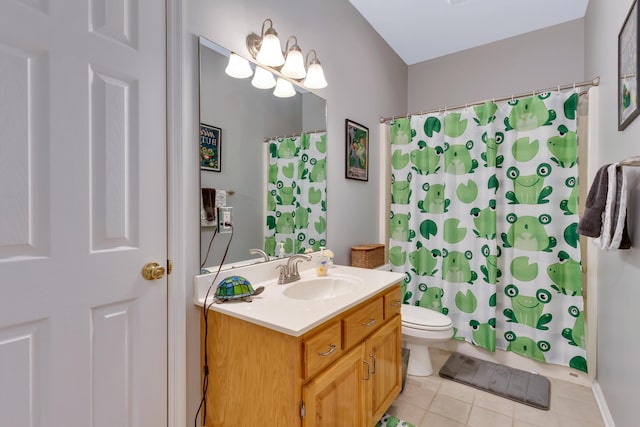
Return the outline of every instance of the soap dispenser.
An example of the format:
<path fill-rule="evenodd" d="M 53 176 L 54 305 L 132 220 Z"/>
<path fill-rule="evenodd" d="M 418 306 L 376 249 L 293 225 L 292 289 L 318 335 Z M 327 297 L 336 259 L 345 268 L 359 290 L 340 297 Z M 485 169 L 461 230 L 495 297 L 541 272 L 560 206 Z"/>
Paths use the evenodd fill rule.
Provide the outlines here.
<path fill-rule="evenodd" d="M 317 277 L 327 276 L 327 274 L 329 266 L 329 260 L 327 256 L 325 254 L 325 248 L 321 246 L 319 257 L 317 258 L 316 267 Z"/>
<path fill-rule="evenodd" d="M 278 259 L 279 258 L 284 258 L 286 255 L 284 246 L 284 242 L 279 242 L 279 246 L 277 254 Z"/>

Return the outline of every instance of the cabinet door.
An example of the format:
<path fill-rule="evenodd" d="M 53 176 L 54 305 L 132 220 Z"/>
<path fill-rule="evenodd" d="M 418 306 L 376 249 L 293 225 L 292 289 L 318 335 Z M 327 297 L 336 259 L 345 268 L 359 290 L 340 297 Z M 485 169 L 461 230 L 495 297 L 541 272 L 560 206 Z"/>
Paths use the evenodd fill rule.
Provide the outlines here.
<path fill-rule="evenodd" d="M 365 347 L 364 342 L 349 352 L 303 387 L 302 394 L 305 407 L 305 415 L 302 423 L 302 427 L 355 427 L 364 426 L 366 418 L 365 393 L 364 382 L 367 376 L 367 366 L 364 362 Z"/>
<path fill-rule="evenodd" d="M 369 337 L 366 342 L 366 349 L 365 360 L 369 360 L 372 368 L 370 381 L 366 382 L 368 426 L 374 426 L 397 397 L 401 388 L 401 317 L 397 314 L 381 328 Z"/>

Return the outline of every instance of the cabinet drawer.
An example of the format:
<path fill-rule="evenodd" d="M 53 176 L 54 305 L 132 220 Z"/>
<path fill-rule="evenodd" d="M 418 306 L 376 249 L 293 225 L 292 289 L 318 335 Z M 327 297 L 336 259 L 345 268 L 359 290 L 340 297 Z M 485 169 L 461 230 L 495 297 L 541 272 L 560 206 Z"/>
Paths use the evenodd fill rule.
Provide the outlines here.
<path fill-rule="evenodd" d="M 305 338 L 303 346 L 304 348 L 304 377 L 309 378 L 326 366 L 339 358 L 343 353 L 343 349 L 341 343 L 341 324 L 337 322 L 309 338 Z"/>
<path fill-rule="evenodd" d="M 392 318 L 395 314 L 399 314 L 401 311 L 402 298 L 401 289 L 400 285 L 395 285 L 392 290 L 388 292 L 383 296 L 384 304 L 384 319 L 386 320 Z"/>
<path fill-rule="evenodd" d="M 356 344 L 380 326 L 383 322 L 383 298 L 379 297 L 350 314 L 343 319 L 344 348 L 347 349 Z"/>

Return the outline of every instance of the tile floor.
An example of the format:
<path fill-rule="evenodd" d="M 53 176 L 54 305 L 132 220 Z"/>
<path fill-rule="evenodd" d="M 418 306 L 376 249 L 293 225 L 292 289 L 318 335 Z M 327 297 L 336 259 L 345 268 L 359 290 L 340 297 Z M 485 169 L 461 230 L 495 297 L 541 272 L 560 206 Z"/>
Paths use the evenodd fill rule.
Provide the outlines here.
<path fill-rule="evenodd" d="M 453 427 L 464 426 L 487 427 L 536 427 L 605 427 L 591 389 L 587 387 L 576 385 L 563 381 L 551 379 L 551 407 L 549 411 L 540 410 L 455 382 L 441 378 L 437 374 L 440 368 L 446 361 L 450 353 L 437 349 L 430 349 L 435 374 L 429 377 L 407 377 L 407 382 L 404 390 L 387 412 L 418 427 Z"/>

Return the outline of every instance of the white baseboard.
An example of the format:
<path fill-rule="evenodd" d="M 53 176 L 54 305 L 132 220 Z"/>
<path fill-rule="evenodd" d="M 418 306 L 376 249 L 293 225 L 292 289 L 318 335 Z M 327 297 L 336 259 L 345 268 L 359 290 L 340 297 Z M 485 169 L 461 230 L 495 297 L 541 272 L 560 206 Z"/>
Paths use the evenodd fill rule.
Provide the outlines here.
<path fill-rule="evenodd" d="M 604 396 L 597 380 L 595 380 L 592 389 L 598 406 L 602 417 L 606 427 L 616 427 L 612 416 L 609 410 Z"/>

